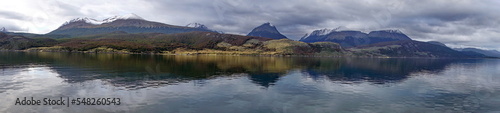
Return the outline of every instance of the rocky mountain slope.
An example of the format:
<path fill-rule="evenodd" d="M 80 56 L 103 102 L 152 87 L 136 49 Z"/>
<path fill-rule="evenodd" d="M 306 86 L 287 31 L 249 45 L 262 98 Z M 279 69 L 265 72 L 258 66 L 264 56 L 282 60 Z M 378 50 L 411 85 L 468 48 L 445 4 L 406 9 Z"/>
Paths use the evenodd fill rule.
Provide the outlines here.
<path fill-rule="evenodd" d="M 247 36 L 254 36 L 270 38 L 275 39 L 287 39 L 287 37 L 281 34 L 276 28 L 276 27 L 269 23 L 265 23 L 253 29 Z"/>

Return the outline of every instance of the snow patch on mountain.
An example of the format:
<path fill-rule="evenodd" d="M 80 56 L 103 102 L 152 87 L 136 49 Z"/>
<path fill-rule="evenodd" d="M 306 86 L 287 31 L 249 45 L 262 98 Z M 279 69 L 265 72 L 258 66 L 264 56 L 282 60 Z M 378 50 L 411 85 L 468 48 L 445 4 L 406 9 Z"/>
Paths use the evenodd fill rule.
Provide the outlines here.
<path fill-rule="evenodd" d="M 333 32 L 344 31 L 348 29 L 347 27 L 343 26 L 339 26 L 339 27 L 332 29 L 326 28 L 318 30 L 314 30 L 311 34 L 307 33 L 299 40 L 301 40 L 305 39 L 311 36 L 323 36 L 328 35 Z"/>
<path fill-rule="evenodd" d="M 187 24 L 186 27 L 198 28 L 203 29 L 207 29 L 209 28 L 204 25 L 199 23 L 189 23 L 191 24 Z"/>
<path fill-rule="evenodd" d="M 218 31 L 210 29 L 206 26 L 204 24 L 196 23 L 190 23 L 185 26 L 186 27 L 196 28 L 208 30 L 219 33 L 224 34 L 224 32 L 222 31 Z"/>
<path fill-rule="evenodd" d="M 405 34 L 399 30 L 380 30 L 382 31 L 390 33 L 403 34 Z"/>
<path fill-rule="evenodd" d="M 324 29 L 312 31 L 314 32 L 310 34 L 313 35 L 319 35 L 317 36 L 322 35 L 326 35 L 331 33 L 332 32 L 336 31 L 336 29 L 328 29 L 326 28 Z"/>
<path fill-rule="evenodd" d="M 304 39 L 310 36 L 321 36 L 330 34 L 330 33 L 335 31 L 338 29 L 330 29 L 327 28 L 323 29 L 313 31 L 311 34 L 306 33 L 301 39 Z"/>
<path fill-rule="evenodd" d="M 272 27 L 276 27 L 274 25 L 269 22 L 267 22 L 262 25 L 266 25 L 266 24 Z"/>
<path fill-rule="evenodd" d="M 92 18 L 85 17 L 83 18 L 79 18 L 73 19 L 69 21 L 62 25 L 66 25 L 74 22 L 78 22 L 83 21 L 90 24 L 98 25 L 106 23 L 108 23 L 118 20 L 136 19 L 144 20 L 143 18 L 135 14 L 132 13 L 130 14 L 115 16 L 101 20 L 97 20 Z"/>
<path fill-rule="evenodd" d="M 131 13 L 131 14 L 122 15 L 118 16 L 115 16 L 102 20 L 104 23 L 114 22 L 112 21 L 123 19 L 121 20 L 133 19 L 137 19 L 144 20 L 143 18 L 135 14 Z"/>

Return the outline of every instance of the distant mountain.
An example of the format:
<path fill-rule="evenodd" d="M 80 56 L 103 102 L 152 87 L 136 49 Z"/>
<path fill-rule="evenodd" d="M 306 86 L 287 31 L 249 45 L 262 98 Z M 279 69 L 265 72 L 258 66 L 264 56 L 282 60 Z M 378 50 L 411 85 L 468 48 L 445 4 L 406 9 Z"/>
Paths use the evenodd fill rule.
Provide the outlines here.
<path fill-rule="evenodd" d="M 454 50 L 445 46 L 438 45 L 430 43 L 410 40 L 403 40 L 401 41 L 383 42 L 374 44 L 361 46 L 349 49 L 355 55 L 369 57 L 375 56 L 398 57 L 422 57 L 443 58 L 480 58 L 485 57 L 484 55 L 472 53 L 465 53 Z"/>
<path fill-rule="evenodd" d="M 341 44 L 342 47 L 346 47 L 346 48 L 359 46 L 373 44 L 381 42 L 399 41 L 402 40 L 411 40 L 411 39 L 400 31 L 396 30 L 389 30 L 373 31 L 367 34 L 360 31 L 339 31 L 327 29 L 324 29 L 320 30 L 316 30 L 309 34 L 307 34 L 303 37 L 302 37 L 300 41 L 307 42 L 320 42 L 324 41 L 335 42 Z"/>
<path fill-rule="evenodd" d="M 455 50 L 462 53 L 463 54 L 467 56 L 476 57 L 476 58 L 481 57 L 488 57 L 488 56 L 478 52 L 474 51 L 463 51 L 460 49 L 461 50 L 450 48 L 451 49 Z M 435 44 L 433 45 L 438 45 L 440 46 L 449 48 L 449 47 L 442 43 L 437 41 L 429 41 L 426 43 Z"/>
<path fill-rule="evenodd" d="M 40 47 L 53 46 L 58 43 L 57 42 L 56 40 L 52 39 L 45 38 L 41 38 L 33 39 L 18 35 L 9 35 L 3 32 L 0 32 L 0 50 L 21 50 L 34 47 Z"/>
<path fill-rule="evenodd" d="M 208 27 L 203 24 L 199 23 L 190 23 L 188 24 L 184 27 L 188 27 L 202 29 L 215 32 L 219 33 L 224 34 L 224 32 L 220 31 L 213 30 L 208 28 Z"/>
<path fill-rule="evenodd" d="M 47 34 L 48 35 L 68 35 L 69 37 L 89 35 L 102 34 L 109 33 L 117 31 L 123 31 L 129 33 L 163 33 L 167 34 L 187 32 L 196 31 L 202 31 L 215 32 L 206 28 L 206 26 L 197 26 L 196 28 L 190 27 L 178 26 L 170 25 L 162 23 L 149 21 L 142 18 L 134 14 L 127 14 L 129 15 L 116 16 L 101 20 L 91 19 L 93 18 L 79 18 L 71 20 L 65 23 L 57 29 Z"/>
<path fill-rule="evenodd" d="M 265 23 L 253 29 L 247 36 L 254 36 L 270 38 L 275 39 L 286 39 L 287 37 L 281 34 L 276 28 L 276 27 L 269 23 Z"/>
<path fill-rule="evenodd" d="M 0 32 L 8 32 L 5 27 L 2 27 L 0 30 Z"/>
<path fill-rule="evenodd" d="M 205 25 L 198 23 L 189 23 L 191 24 L 187 24 L 186 27 L 196 28 L 203 29 L 207 29 L 208 31 L 208 27 L 205 26 Z"/>
<path fill-rule="evenodd" d="M 3 28 L 0 28 L 0 32 L 3 33 L 7 34 L 5 35 L 10 35 L 15 36 L 13 35 L 18 36 L 28 37 L 32 38 L 30 37 L 42 36 L 39 34 L 28 33 L 16 32 L 12 32 L 8 31 L 5 27 L 1 27 Z"/>
<path fill-rule="evenodd" d="M 500 57 L 500 52 L 495 50 L 485 50 L 474 48 L 464 48 L 459 51 L 468 52 L 474 52 L 478 53 L 483 54 L 486 56 L 491 57 Z"/>

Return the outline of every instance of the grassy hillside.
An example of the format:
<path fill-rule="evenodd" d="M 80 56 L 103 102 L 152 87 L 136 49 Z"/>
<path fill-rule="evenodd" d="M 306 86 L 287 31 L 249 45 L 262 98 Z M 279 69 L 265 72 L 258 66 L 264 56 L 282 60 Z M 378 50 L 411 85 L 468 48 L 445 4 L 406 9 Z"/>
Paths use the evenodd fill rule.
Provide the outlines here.
<path fill-rule="evenodd" d="M 154 33 L 149 33 L 131 34 L 123 32 L 112 32 L 114 33 L 87 36 L 64 39 L 58 39 L 56 44 L 26 49 L 28 51 L 52 51 L 75 52 L 109 53 L 143 53 L 166 54 L 215 54 L 238 55 L 331 55 L 342 52 L 342 50 L 338 44 L 329 42 L 307 43 L 285 39 L 275 40 L 269 38 L 249 36 L 245 36 L 226 34 L 222 34 L 211 32 L 193 32 L 172 34 Z"/>
<path fill-rule="evenodd" d="M 424 42 L 412 41 L 399 41 L 378 43 L 354 48 L 348 48 L 346 52 L 338 43 L 328 42 L 319 42 L 309 43 L 284 39 L 275 40 L 269 38 L 249 36 L 245 36 L 196 31 L 192 32 L 172 34 L 154 33 L 146 33 L 132 34 L 124 32 L 115 32 L 104 34 L 61 39 L 39 38 L 29 38 L 14 35 L 0 34 L 0 50 L 17 50 L 34 51 L 57 52 L 73 52 L 96 53 L 120 53 L 133 54 L 137 53 L 142 54 L 180 54 L 184 55 L 199 54 L 232 55 L 292 55 L 348 57 L 419 57 L 442 58 L 481 58 L 486 56 L 478 54 L 468 54 L 451 49 L 446 47 Z"/>

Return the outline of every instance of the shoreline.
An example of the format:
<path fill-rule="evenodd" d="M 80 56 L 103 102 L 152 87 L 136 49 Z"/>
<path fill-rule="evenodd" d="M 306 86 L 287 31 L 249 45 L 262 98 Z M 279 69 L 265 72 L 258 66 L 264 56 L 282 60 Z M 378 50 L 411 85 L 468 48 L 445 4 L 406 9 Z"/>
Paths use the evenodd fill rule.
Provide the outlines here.
<path fill-rule="evenodd" d="M 264 57 L 300 57 L 321 58 L 373 58 L 382 59 L 386 58 L 407 59 L 500 59 L 500 58 L 493 57 L 475 58 L 464 58 L 442 57 L 398 57 L 376 56 L 369 57 L 365 56 L 360 56 L 338 55 L 282 55 L 260 54 L 248 54 L 226 53 L 187 53 L 183 54 L 167 53 L 144 53 L 122 52 L 99 52 L 77 51 L 50 51 L 36 50 L 38 51 L 32 50 L 0 50 L 0 52 L 26 52 L 31 53 L 31 52 L 35 53 L 39 52 L 48 53 L 71 53 L 92 54 L 120 54 L 141 55 L 162 55 L 183 56 L 243 56 Z"/>

